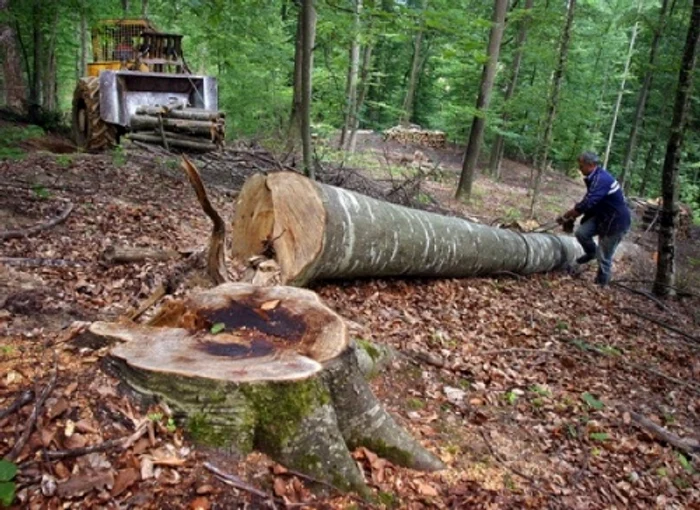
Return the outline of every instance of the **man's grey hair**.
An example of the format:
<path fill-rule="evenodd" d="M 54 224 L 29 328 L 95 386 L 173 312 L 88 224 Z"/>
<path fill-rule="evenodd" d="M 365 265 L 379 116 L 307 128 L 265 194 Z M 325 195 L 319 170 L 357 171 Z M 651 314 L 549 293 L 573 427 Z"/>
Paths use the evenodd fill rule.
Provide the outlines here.
<path fill-rule="evenodd" d="M 579 160 L 587 164 L 599 164 L 599 158 L 597 154 L 593 152 L 588 151 L 581 153 L 579 156 Z"/>

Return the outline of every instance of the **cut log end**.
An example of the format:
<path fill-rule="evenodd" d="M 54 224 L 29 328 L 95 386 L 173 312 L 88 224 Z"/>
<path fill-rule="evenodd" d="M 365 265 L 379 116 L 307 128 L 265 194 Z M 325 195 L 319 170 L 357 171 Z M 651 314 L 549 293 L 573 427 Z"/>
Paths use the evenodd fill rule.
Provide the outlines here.
<path fill-rule="evenodd" d="M 281 172 L 266 176 L 259 174 L 247 180 L 239 196 L 231 237 L 236 240 L 233 250 L 233 256 L 243 261 L 255 255 L 263 255 L 275 258 L 282 270 L 281 278 L 283 283 L 301 283 L 308 268 L 322 251 L 326 225 L 326 212 L 321 195 L 312 181 L 292 172 Z"/>
<path fill-rule="evenodd" d="M 366 493 L 367 489 L 348 448 L 360 446 L 372 447 L 395 463 L 419 469 L 441 469 L 442 464 L 393 421 L 373 395 L 360 370 L 354 346 L 350 341 L 344 320 L 324 305 L 315 293 L 304 289 L 288 287 L 262 287 L 229 283 L 165 305 L 149 325 L 94 323 L 89 330 L 94 335 L 123 342 L 112 349 L 106 363 L 123 382 L 138 394 L 165 400 L 189 433 L 196 441 L 245 453 L 257 448 L 285 465 L 345 489 Z"/>

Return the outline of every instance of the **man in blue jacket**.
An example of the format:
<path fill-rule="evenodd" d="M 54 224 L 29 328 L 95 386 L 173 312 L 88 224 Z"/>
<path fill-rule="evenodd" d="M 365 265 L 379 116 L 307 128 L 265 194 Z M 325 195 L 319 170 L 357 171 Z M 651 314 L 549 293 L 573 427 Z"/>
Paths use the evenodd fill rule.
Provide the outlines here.
<path fill-rule="evenodd" d="M 595 282 L 603 287 L 611 281 L 613 255 L 620 242 L 629 229 L 631 222 L 630 212 L 625 202 L 624 194 L 617 180 L 601 166 L 597 155 L 591 152 L 585 152 L 578 157 L 578 164 L 588 191 L 582 200 L 562 216 L 562 221 L 572 220 L 583 214 L 580 226 L 574 234 L 586 253 L 575 261 L 579 264 L 586 264 L 594 259 L 598 260 L 598 270 Z M 598 235 L 598 246 L 592 238 Z"/>

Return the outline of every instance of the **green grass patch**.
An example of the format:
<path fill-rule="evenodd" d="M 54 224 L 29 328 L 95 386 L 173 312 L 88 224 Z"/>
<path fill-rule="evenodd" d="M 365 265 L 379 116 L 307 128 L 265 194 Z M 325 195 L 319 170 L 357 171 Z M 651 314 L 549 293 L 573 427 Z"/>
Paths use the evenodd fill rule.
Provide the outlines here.
<path fill-rule="evenodd" d="M 25 151 L 17 147 L 17 144 L 25 140 L 42 136 L 45 134 L 41 127 L 32 125 L 22 126 L 13 125 L 0 128 L 0 160 L 22 160 L 26 155 Z"/>

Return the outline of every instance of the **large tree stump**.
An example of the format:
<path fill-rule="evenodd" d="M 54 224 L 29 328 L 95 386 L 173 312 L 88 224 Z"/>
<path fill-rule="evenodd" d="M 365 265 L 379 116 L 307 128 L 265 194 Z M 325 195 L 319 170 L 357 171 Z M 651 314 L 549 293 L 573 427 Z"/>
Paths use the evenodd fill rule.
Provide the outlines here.
<path fill-rule="evenodd" d="M 361 372 L 343 319 L 323 304 L 314 292 L 292 287 L 259 287 L 243 284 L 228 283 L 193 295 L 183 301 L 169 303 L 158 313 L 149 326 L 98 322 L 90 327 L 91 332 L 101 337 L 123 342 L 112 349 L 108 361 L 110 367 L 125 383 L 139 394 L 164 400 L 196 441 L 245 453 L 257 448 L 285 465 L 345 489 L 364 493 L 368 490 L 349 450 L 362 445 L 398 464 L 421 470 L 436 470 L 444 467 L 439 460 L 420 445 L 390 417 L 372 393 Z"/>
<path fill-rule="evenodd" d="M 545 234 L 525 234 L 478 224 L 461 219 L 408 208 L 373 199 L 357 193 L 318 183 L 292 172 L 281 172 L 265 176 L 258 173 L 247 180 L 239 195 L 233 227 L 233 255 L 244 260 L 255 255 L 272 255 L 280 266 L 283 283 L 302 286 L 316 279 L 411 275 L 442 277 L 464 277 L 505 271 L 524 274 L 554 270 L 572 263 L 582 251 L 575 238 Z"/>

